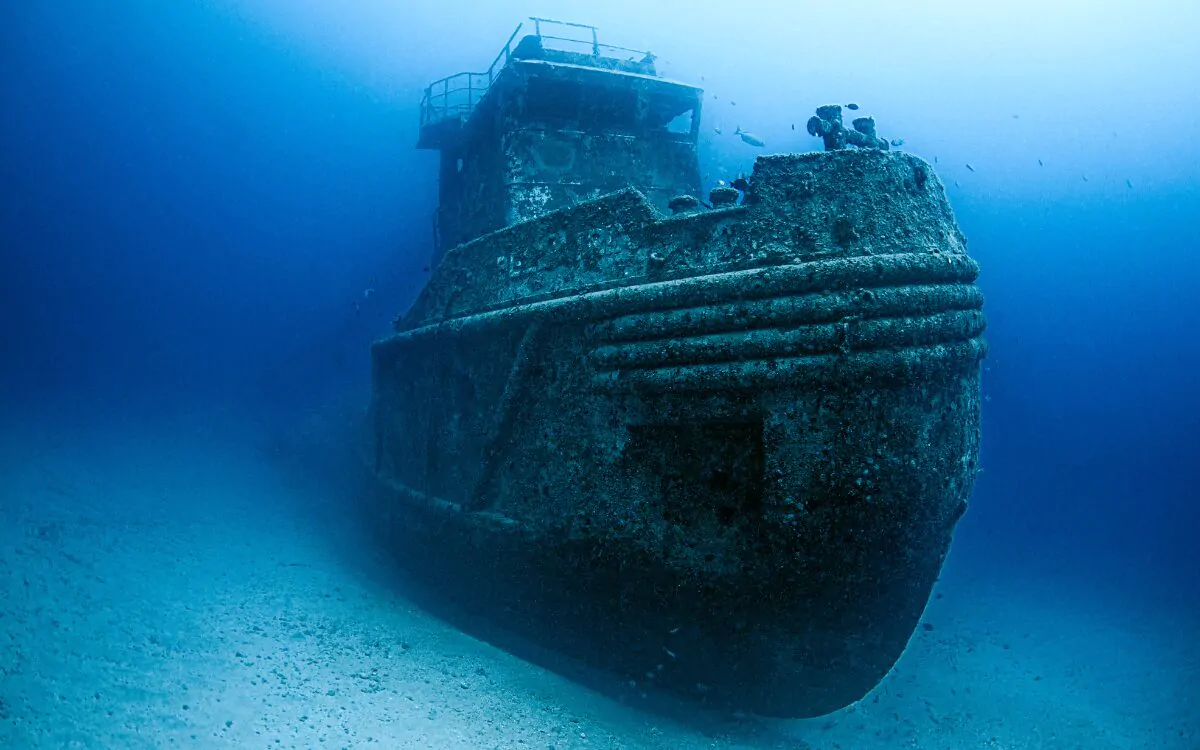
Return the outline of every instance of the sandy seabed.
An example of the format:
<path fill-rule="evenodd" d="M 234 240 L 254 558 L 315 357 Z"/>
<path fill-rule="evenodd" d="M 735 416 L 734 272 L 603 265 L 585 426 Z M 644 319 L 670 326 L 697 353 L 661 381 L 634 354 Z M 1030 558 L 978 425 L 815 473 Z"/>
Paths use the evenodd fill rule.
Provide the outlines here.
<path fill-rule="evenodd" d="M 354 514 L 345 510 L 355 499 L 268 458 L 260 446 L 191 428 L 56 428 L 7 429 L 0 441 L 0 748 L 454 748 L 562 750 L 569 748 L 785 748 L 789 750 L 976 750 L 1093 750 L 1149 748 L 1200 749 L 1200 619 L 1193 610 L 1077 590 L 1067 583 L 966 571 L 952 557 L 922 626 L 893 672 L 862 702 L 826 718 L 798 721 L 654 712 L 637 691 L 605 696 L 472 637 L 430 615 L 407 597 L 387 556 L 367 543 Z"/>

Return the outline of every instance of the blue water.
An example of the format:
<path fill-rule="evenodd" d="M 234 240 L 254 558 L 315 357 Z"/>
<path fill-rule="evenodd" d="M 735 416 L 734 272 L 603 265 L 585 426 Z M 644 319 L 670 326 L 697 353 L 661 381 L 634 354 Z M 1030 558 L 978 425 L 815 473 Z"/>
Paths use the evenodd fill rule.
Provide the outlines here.
<path fill-rule="evenodd" d="M 899 665 L 940 713 L 884 684 L 901 732 L 867 709 L 834 723 L 720 731 L 674 724 L 653 734 L 644 715 L 581 691 L 555 704 L 556 680 L 487 651 L 479 670 L 516 676 L 487 693 L 454 686 L 417 697 L 422 729 L 397 740 L 361 702 L 324 709 L 355 731 L 329 729 L 331 747 L 393 736 L 393 747 L 553 747 L 723 747 L 1200 747 L 1200 494 L 1197 490 L 1200 236 L 1200 57 L 1188 35 L 1200 26 L 1200 10 L 1168 1 L 1039 9 L 1014 3 L 918 8 L 903 16 L 855 2 L 797 12 L 790 5 L 552 4 L 386 3 L 118 2 L 8 3 L 0 13 L 0 410 L 7 522 L 0 648 L 0 737 L 5 747 L 248 746 L 275 730 L 287 746 L 316 747 L 303 725 L 305 694 L 288 694 L 298 709 L 262 725 L 239 740 L 217 710 L 206 728 L 144 696 L 122 697 L 124 732 L 81 701 L 158 670 L 153 659 L 120 679 L 65 656 L 45 618 L 75 589 L 55 589 L 37 559 L 61 539 L 74 540 L 68 559 L 93 560 L 97 538 L 70 534 L 78 496 L 118 518 L 155 504 L 153 493 L 190 492 L 188 506 L 263 513 L 262 534 L 235 538 L 269 546 L 272 527 L 338 517 L 337 480 L 312 469 L 350 434 L 337 416 L 368 399 L 368 346 L 411 301 L 428 276 L 437 155 L 415 150 L 420 91 L 432 78 L 486 66 L 518 21 L 533 12 L 596 23 L 614 44 L 657 51 L 664 74 L 707 88 L 701 170 L 715 176 L 749 169 L 757 152 L 730 135 L 740 125 L 765 139 L 768 151 L 816 150 L 802 125 L 815 105 L 854 99 L 869 107 L 882 132 L 935 164 L 983 274 L 991 353 L 985 364 L 983 470 L 947 567 L 947 591 L 995 592 L 980 604 L 933 602 L 941 631 L 958 627 L 938 648 Z M 1074 658 L 1034 703 L 1069 708 L 1032 714 L 1015 686 L 989 697 L 990 718 L 958 704 L 984 674 L 1049 671 Z M 403 608 L 369 564 L 357 561 L 339 586 L 362 586 L 382 598 L 371 617 Z M 260 470 L 283 472 L 268 501 L 231 501 Z M 973 637 L 1000 646 L 972 678 L 947 665 L 976 653 Z M 498 717 L 483 736 L 454 725 L 455 713 Z M 156 566 L 172 564 L 150 530 L 137 538 Z M 534 726 L 548 710 L 569 727 L 556 741 Z M 117 620 L 73 630 L 118 639 L 128 630 Z M 1004 666 L 1010 636 L 1031 649 L 1020 667 Z M 46 577 L 46 600 L 15 599 L 37 574 Z M 332 590 L 319 581 L 287 601 L 295 608 Z M 573 712 L 596 726 L 589 740 L 564 717 Z M 431 644 L 455 637 L 422 620 Z M 218 542 L 197 558 L 219 566 Z M 225 705 L 251 695 L 226 686 Z M 53 719 L 60 713 L 73 721 L 70 737 Z M 195 675 L 224 668 L 199 659 Z M 540 709 L 514 708 L 536 693 Z M 234 580 L 221 595 L 242 602 Z M 55 521 L 36 519 L 54 501 Z"/>

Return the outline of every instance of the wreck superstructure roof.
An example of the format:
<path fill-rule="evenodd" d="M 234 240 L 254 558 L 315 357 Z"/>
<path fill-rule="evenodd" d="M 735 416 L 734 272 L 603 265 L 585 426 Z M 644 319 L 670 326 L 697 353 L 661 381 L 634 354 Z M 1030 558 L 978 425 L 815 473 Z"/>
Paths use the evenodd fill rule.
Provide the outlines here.
<path fill-rule="evenodd" d="M 469 122 L 496 90 L 502 90 L 506 82 L 536 75 L 558 75 L 575 80 L 582 84 L 609 81 L 614 86 L 635 84 L 644 91 L 670 93 L 694 99 L 697 106 L 701 103 L 702 88 L 693 85 L 661 77 L 654 66 L 652 53 L 598 43 L 595 27 L 531 18 L 538 23 L 534 34 L 526 36 L 513 45 L 523 26 L 518 26 L 486 71 L 477 73 L 461 72 L 436 81 L 424 89 L 421 105 L 421 123 L 417 147 L 421 149 L 443 150 L 457 146 Z M 541 26 L 544 22 L 590 30 L 592 54 L 579 53 L 544 47 L 545 41 L 579 43 L 585 40 L 541 35 Z M 628 52 L 644 56 L 640 61 L 601 54 L 601 49 Z"/>
<path fill-rule="evenodd" d="M 623 84 L 635 85 L 648 94 L 665 94 L 677 98 L 693 100 L 696 105 L 700 104 L 703 91 L 700 87 L 653 75 L 594 67 L 572 63 L 533 59 L 511 60 L 497 76 L 493 82 L 468 111 L 449 112 L 445 116 L 425 122 L 424 116 L 416 148 L 438 150 L 456 147 L 474 114 L 486 110 L 490 98 L 503 89 L 509 81 L 527 80 L 529 76 L 551 76 L 559 74 L 583 85 L 593 82 L 619 87 Z"/>

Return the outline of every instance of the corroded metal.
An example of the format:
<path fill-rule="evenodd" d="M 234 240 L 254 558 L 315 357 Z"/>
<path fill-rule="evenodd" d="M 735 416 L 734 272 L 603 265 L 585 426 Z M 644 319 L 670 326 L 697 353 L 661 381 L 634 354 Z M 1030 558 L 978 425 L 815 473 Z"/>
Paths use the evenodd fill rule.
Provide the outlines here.
<path fill-rule="evenodd" d="M 860 148 L 871 148 L 887 151 L 891 145 L 888 140 L 877 136 L 875 120 L 870 117 L 855 118 L 852 122 L 852 129 L 846 129 L 843 124 L 841 105 L 825 105 L 817 108 L 817 114 L 808 120 L 807 129 L 810 135 L 822 137 L 825 150 L 836 150 L 852 146 Z"/>
<path fill-rule="evenodd" d="M 593 27 L 559 23 L 567 30 L 585 29 L 588 53 L 555 47 L 570 39 L 540 34 L 542 29 L 556 22 L 531 18 L 539 32 L 507 45 L 485 73 L 461 73 L 438 82 L 425 91 L 418 147 L 440 151 L 439 202 L 435 223 L 436 256 L 446 249 L 502 227 L 627 187 L 635 187 L 658 207 L 665 208 L 669 199 L 683 193 L 701 194 L 697 152 L 702 96 L 700 88 L 659 77 L 651 53 L 637 53 L 637 59 L 605 55 L 600 52 L 624 53 L 630 50 L 598 43 Z"/>
<path fill-rule="evenodd" d="M 459 593 L 506 626 L 635 681 L 722 706 L 777 716 L 811 716 L 833 711 L 863 697 L 892 668 L 918 622 L 969 497 L 979 461 L 980 363 L 986 351 L 978 266 L 969 256 L 940 182 L 928 163 L 900 151 L 840 150 L 759 158 L 741 205 L 666 216 L 634 188 L 618 191 L 494 231 L 449 250 L 415 304 L 372 349 L 375 500 L 399 551 L 428 579 Z"/>

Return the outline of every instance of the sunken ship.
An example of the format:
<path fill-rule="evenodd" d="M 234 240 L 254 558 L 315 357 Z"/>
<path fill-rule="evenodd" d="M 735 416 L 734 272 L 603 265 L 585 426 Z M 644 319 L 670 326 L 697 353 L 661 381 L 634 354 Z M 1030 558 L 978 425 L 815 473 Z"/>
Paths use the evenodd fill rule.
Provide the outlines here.
<path fill-rule="evenodd" d="M 887 148 L 867 118 L 843 128 L 839 107 L 823 107 L 808 125 L 827 150 L 759 157 L 749 178 L 702 195 L 698 151 L 702 90 L 658 75 L 652 55 L 600 44 L 594 28 L 533 19 L 532 34 L 515 33 L 486 72 L 452 75 L 425 90 L 418 147 L 440 152 L 440 199 L 435 219 L 436 263 L 424 290 L 373 350 L 370 452 L 373 516 L 400 558 L 423 579 L 510 630 L 620 678 L 618 682 L 765 716 L 806 717 L 832 712 L 864 697 L 892 668 L 918 624 L 969 498 L 978 467 L 984 320 L 977 272 L 938 178 L 928 162 Z"/>

